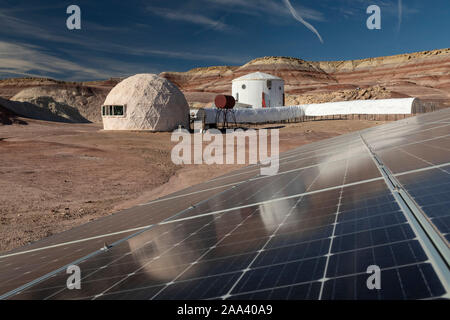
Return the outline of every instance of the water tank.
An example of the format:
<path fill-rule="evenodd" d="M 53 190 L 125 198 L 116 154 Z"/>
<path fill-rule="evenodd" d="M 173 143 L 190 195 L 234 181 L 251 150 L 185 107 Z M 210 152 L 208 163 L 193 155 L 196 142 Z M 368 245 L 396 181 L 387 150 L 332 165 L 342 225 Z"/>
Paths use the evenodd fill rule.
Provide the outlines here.
<path fill-rule="evenodd" d="M 217 108 L 224 109 L 232 109 L 235 105 L 236 102 L 233 96 L 225 95 L 217 95 L 215 99 L 215 105 Z"/>

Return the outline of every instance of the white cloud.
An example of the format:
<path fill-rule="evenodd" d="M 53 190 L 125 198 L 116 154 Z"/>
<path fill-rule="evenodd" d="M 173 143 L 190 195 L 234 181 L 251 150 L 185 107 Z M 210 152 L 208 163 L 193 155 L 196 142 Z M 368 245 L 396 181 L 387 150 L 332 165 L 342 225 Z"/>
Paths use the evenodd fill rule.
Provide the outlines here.
<path fill-rule="evenodd" d="M 97 37 L 86 34 L 69 33 L 63 28 L 52 28 L 49 23 L 45 28 L 16 16 L 11 12 L 1 11 L 0 16 L 0 56 L 0 75 L 4 77 L 14 75 L 47 76 L 73 80 L 102 79 L 114 76 L 128 75 L 139 72 L 160 72 L 154 67 L 148 68 L 148 64 L 125 62 L 123 58 L 105 58 L 110 53 L 131 58 L 125 60 L 132 60 L 133 56 L 146 57 L 154 56 L 191 61 L 215 61 L 226 64 L 239 64 L 244 62 L 249 58 L 232 54 L 226 55 L 203 52 L 196 52 L 182 51 L 176 48 L 167 48 L 163 49 L 132 45 L 105 40 L 101 40 Z M 85 21 L 84 26 L 95 32 L 111 32 L 111 27 L 104 27 L 98 24 Z M 27 44 L 27 40 L 40 43 L 40 45 Z M 157 67 L 162 70 L 162 65 Z M 55 50 L 49 51 L 49 47 Z"/>
<path fill-rule="evenodd" d="M 300 22 L 304 25 L 311 31 L 315 34 L 316 34 L 322 44 L 323 42 L 323 40 L 321 36 L 317 30 L 311 24 L 304 20 L 300 14 L 293 8 L 289 0 L 283 0 L 286 6 L 289 10 L 292 15 L 296 20 Z"/>
<path fill-rule="evenodd" d="M 257 16 L 278 17 L 285 17 L 290 16 L 290 11 L 280 0 L 274 1 L 276 0 L 207 0 L 207 3 L 215 5 L 221 10 L 225 10 L 238 13 Z M 302 17 L 309 20 L 316 21 L 326 21 L 322 13 L 316 10 L 297 5 L 296 4 L 295 10 L 302 12 Z M 275 18 L 271 21 L 277 20 Z"/>
<path fill-rule="evenodd" d="M 172 9 L 149 6 L 146 9 L 154 14 L 167 19 L 186 22 L 204 26 L 210 29 L 221 31 L 231 31 L 236 30 L 236 27 L 230 25 L 217 18 L 229 14 L 242 14 L 257 17 L 263 17 L 269 23 L 282 24 L 289 20 L 283 19 L 292 16 L 289 8 L 282 3 L 282 0 L 204 0 L 202 10 L 202 14 L 188 10 Z M 294 11 L 301 12 L 302 18 L 314 21 L 325 21 L 323 14 L 319 11 L 301 6 L 296 4 Z"/>
<path fill-rule="evenodd" d="M 232 29 L 231 27 L 219 20 L 214 19 L 207 16 L 196 13 L 182 12 L 172 10 L 164 8 L 160 8 L 149 6 L 146 8 L 150 12 L 164 18 L 171 20 L 182 21 L 191 23 L 205 26 L 212 29 L 223 31 L 228 31 Z"/>
<path fill-rule="evenodd" d="M 44 48 L 38 46 L 19 43 L 11 43 L 0 41 L 0 74 L 38 74 L 42 76 L 50 74 L 55 75 L 61 75 L 71 74 L 74 79 L 90 77 L 98 79 L 105 78 L 109 76 L 107 72 L 103 72 L 97 69 L 91 68 L 63 59 L 57 57 L 44 52 Z"/>
<path fill-rule="evenodd" d="M 59 79 L 84 80 L 91 79 L 105 79 L 110 77 L 125 76 L 141 72 L 149 72 L 156 73 L 163 71 L 137 63 L 128 63 L 118 59 L 113 59 L 102 57 L 91 56 L 83 59 L 79 62 L 72 61 L 71 57 L 76 56 L 81 57 L 87 53 L 82 50 L 75 51 L 66 49 L 60 50 L 66 58 L 61 58 L 49 52 L 45 47 L 15 42 L 17 43 L 0 41 L 0 76 L 5 77 L 13 75 L 42 76 L 58 78 Z M 160 50 L 144 49 L 135 49 L 124 46 L 116 45 L 112 45 L 108 49 L 115 52 L 125 52 L 128 48 L 128 54 L 143 56 L 151 55 L 168 57 L 176 59 L 193 60 L 200 60 L 198 61 L 211 60 L 220 61 L 228 63 L 232 61 L 238 64 L 242 63 L 248 59 L 248 57 L 243 59 L 238 57 L 201 54 Z"/>

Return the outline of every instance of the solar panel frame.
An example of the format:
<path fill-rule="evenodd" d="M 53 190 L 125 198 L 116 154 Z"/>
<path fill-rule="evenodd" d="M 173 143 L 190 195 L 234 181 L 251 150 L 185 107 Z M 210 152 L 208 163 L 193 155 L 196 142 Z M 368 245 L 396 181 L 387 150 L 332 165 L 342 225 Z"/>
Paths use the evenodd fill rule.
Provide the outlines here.
<path fill-rule="evenodd" d="M 429 141 L 434 145 L 448 142 L 447 110 L 412 120 L 408 119 L 380 127 L 338 137 L 292 150 L 280 157 L 280 165 L 285 171 L 274 177 L 262 177 L 255 173 L 259 166 L 253 166 L 215 179 L 211 189 L 225 182 L 230 183 L 197 204 L 153 224 L 111 248 L 81 261 L 80 265 L 91 265 L 87 270 L 99 275 L 114 264 L 107 263 L 120 258 L 126 261 L 139 250 L 142 261 L 155 261 L 151 257 L 154 247 L 144 246 L 154 242 L 153 233 L 166 235 L 187 236 L 180 242 L 160 244 L 159 248 L 182 251 L 169 257 L 187 262 L 180 265 L 170 264 L 176 270 L 181 267 L 183 272 L 167 282 L 149 282 L 146 288 L 112 292 L 108 290 L 85 295 L 74 293 L 64 296 L 54 290 L 64 288 L 55 284 L 66 276 L 62 270 L 25 288 L 10 298 L 127 298 L 134 297 L 159 299 L 164 298 L 232 299 L 245 298 L 297 297 L 322 299 L 335 298 L 435 298 L 448 295 L 448 265 L 444 266 L 436 246 L 411 208 L 415 198 L 408 193 L 408 185 L 397 193 L 395 187 L 403 187 L 398 181 L 415 174 L 446 168 L 447 153 L 434 162 L 426 158 L 437 153 L 422 154 L 417 146 Z M 367 277 L 361 265 L 354 265 L 350 271 L 343 272 L 345 265 L 339 264 L 341 257 L 354 261 L 369 261 L 369 250 L 373 259 L 382 262 L 383 270 L 391 274 L 393 283 L 409 284 L 411 273 L 422 274 L 422 284 L 429 288 L 427 296 L 413 289 L 369 294 L 360 289 L 337 296 L 335 288 L 349 283 L 360 284 Z M 389 152 L 402 148 L 420 160 L 393 172 L 383 166 Z M 259 274 L 252 267 L 272 273 L 280 269 L 291 270 L 279 283 L 270 278 L 262 278 L 267 285 L 249 289 L 248 277 Z M 149 208 L 159 203 L 164 206 L 174 200 L 205 192 L 203 186 L 196 186 L 147 204 Z M 382 141 L 382 134 L 390 134 L 394 137 L 405 137 L 401 142 L 388 145 Z M 124 284 L 140 272 L 133 271 L 122 275 L 115 272 L 114 278 L 125 277 L 117 286 Z M 147 239 L 140 250 L 125 247 L 143 238 Z M 194 277 L 197 264 L 210 271 L 199 277 Z M 299 177 L 306 177 L 308 188 L 302 189 L 296 182 Z M 218 247 L 228 248 L 234 255 L 218 255 Z M 107 278 L 98 279 L 92 278 L 85 283 L 95 283 L 98 290 L 100 281 L 107 283 Z M 134 263 L 130 261 L 114 265 L 118 268 L 130 268 Z M 239 200 L 230 205 L 221 205 L 231 196 Z M 262 187 L 256 192 L 241 192 L 258 186 Z M 414 256 L 401 256 L 407 248 Z M 213 206 L 207 203 L 218 199 L 224 199 Z M 294 275 L 295 270 L 313 270 Z M 169 269 L 164 262 L 158 270 Z M 389 262 L 386 252 L 394 252 Z M 258 220 L 262 215 L 265 219 L 263 226 Z M 281 184 L 275 193 L 270 188 Z M 413 142 L 412 136 L 423 140 Z M 135 213 L 137 221 L 143 214 Z M 274 208 L 284 213 L 274 214 Z M 226 223 L 215 223 L 223 219 Z M 182 250 L 181 247 L 196 250 Z M 438 132 L 441 136 L 433 137 Z M 203 206 L 207 209 L 198 211 Z"/>

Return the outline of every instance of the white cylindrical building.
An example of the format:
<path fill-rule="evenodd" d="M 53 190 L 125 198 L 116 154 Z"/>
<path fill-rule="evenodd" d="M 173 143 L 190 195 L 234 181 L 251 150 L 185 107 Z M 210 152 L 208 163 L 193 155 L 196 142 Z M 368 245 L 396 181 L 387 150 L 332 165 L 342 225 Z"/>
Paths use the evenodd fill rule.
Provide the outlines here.
<path fill-rule="evenodd" d="M 241 104 L 247 104 L 255 108 L 266 108 L 284 106 L 284 80 L 278 77 L 266 73 L 256 72 L 234 79 L 232 82 L 232 94 L 236 101 Z"/>

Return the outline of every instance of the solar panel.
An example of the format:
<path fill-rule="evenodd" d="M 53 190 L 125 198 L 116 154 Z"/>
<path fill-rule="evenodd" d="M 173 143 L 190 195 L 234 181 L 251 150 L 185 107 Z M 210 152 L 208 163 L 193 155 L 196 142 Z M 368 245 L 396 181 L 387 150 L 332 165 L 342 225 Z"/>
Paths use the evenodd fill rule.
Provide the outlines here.
<path fill-rule="evenodd" d="M 408 192 L 420 206 L 422 210 L 431 221 L 436 228 L 447 241 L 450 241 L 450 166 L 445 166 L 440 168 L 419 172 L 407 174 L 398 177 L 399 180 Z"/>
<path fill-rule="evenodd" d="M 0 258 L 0 271 L 6 271 L 11 280 L 0 287 L 3 298 L 16 299 L 423 299 L 447 297 L 449 289 L 448 249 L 449 219 L 448 215 L 450 150 L 448 144 L 450 109 L 322 141 L 292 150 L 280 156 L 280 172 L 274 176 L 259 176 L 259 165 L 248 167 L 146 204 L 81 227 L 16 251 L 17 255 Z M 82 269 L 81 290 L 67 290 L 65 266 L 74 261 Z M 374 265 L 381 269 L 381 289 L 368 289 L 368 267 Z M 28 277 L 12 267 L 25 261 L 41 266 Z M 114 245 L 107 250 L 98 250 L 109 232 Z M 96 235 L 100 237 L 88 241 L 68 243 Z M 62 261 L 52 261 L 62 256 Z"/>

